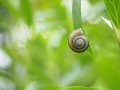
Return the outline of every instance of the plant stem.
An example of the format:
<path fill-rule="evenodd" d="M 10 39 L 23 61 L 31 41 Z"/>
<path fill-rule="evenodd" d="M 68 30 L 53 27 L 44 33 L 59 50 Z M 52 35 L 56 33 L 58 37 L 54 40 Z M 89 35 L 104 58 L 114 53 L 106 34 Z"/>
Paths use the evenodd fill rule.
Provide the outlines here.
<path fill-rule="evenodd" d="M 72 10 L 73 22 L 74 28 L 75 30 L 82 27 L 81 24 L 82 20 L 81 19 L 81 0 L 73 0 Z"/>

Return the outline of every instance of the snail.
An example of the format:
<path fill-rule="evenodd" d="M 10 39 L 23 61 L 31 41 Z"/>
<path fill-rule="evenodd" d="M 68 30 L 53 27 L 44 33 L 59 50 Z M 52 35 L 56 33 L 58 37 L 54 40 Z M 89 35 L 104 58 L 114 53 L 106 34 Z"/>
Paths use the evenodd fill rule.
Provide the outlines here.
<path fill-rule="evenodd" d="M 89 41 L 88 41 L 87 37 L 85 37 L 82 31 L 82 29 L 78 29 L 74 31 L 73 31 L 70 36 L 68 42 L 69 46 L 72 50 L 73 51 L 79 53 L 83 52 L 88 49 L 89 45 Z"/>

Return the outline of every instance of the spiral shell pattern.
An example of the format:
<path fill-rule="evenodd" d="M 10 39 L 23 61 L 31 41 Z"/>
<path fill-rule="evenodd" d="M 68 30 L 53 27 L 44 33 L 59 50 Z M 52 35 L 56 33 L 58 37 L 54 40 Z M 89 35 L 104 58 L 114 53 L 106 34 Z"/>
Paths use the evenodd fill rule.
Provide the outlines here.
<path fill-rule="evenodd" d="M 68 40 L 69 47 L 73 50 L 72 51 L 79 53 L 83 52 L 88 49 L 89 43 L 88 39 L 84 36 L 82 30 L 80 29 L 73 31 L 69 38 L 69 42 Z"/>

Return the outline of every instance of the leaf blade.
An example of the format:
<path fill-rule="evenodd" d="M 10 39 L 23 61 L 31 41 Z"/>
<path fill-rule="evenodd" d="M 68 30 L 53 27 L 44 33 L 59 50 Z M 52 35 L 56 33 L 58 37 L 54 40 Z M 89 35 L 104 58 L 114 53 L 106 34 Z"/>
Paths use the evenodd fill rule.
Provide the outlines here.
<path fill-rule="evenodd" d="M 20 7 L 21 13 L 25 21 L 28 26 L 31 26 L 33 22 L 33 13 L 30 2 L 28 1 L 30 0 L 21 0 L 20 3 Z"/>
<path fill-rule="evenodd" d="M 71 86 L 73 87 L 69 87 L 61 90 L 98 90 L 93 88 L 88 87 L 76 86 Z"/>

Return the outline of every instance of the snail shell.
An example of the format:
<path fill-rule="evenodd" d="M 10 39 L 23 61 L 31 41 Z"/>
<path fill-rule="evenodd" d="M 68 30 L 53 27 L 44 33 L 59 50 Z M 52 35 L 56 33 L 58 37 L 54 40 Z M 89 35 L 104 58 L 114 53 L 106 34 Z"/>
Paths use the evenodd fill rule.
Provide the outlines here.
<path fill-rule="evenodd" d="M 88 49 L 89 43 L 88 39 L 84 36 L 82 30 L 80 29 L 73 31 L 70 36 L 69 39 L 68 43 L 70 48 L 72 49 L 72 51 L 79 53 L 83 52 Z"/>

